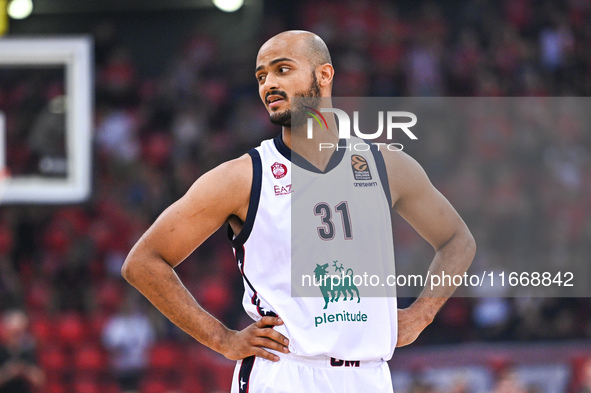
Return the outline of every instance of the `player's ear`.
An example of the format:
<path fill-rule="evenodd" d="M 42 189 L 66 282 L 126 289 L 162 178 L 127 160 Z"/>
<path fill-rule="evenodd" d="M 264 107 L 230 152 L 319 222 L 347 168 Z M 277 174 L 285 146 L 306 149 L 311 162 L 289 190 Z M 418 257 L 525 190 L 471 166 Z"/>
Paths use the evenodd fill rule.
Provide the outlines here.
<path fill-rule="evenodd" d="M 318 68 L 319 75 L 318 82 L 321 87 L 328 86 L 332 85 L 332 81 L 334 76 L 334 69 L 331 64 L 327 63 L 322 65 Z"/>

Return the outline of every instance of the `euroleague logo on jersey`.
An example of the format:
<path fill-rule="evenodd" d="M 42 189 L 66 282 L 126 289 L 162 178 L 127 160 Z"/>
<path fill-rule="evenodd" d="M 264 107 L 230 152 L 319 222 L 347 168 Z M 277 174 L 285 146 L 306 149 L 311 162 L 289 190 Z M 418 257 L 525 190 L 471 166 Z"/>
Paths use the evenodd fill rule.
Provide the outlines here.
<path fill-rule="evenodd" d="M 355 180 L 371 180 L 372 178 L 367 161 L 365 158 L 359 155 L 351 155 L 351 163 L 354 176 Z"/>
<path fill-rule="evenodd" d="M 275 162 L 271 167 L 272 172 L 275 179 L 280 179 L 284 177 L 287 173 L 287 168 L 284 164 L 277 162 Z"/>

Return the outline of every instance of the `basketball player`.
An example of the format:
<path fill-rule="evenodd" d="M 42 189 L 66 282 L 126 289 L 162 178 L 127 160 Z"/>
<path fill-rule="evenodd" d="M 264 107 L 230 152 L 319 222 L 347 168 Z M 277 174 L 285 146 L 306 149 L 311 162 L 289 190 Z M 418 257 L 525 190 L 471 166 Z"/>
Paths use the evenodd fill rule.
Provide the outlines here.
<path fill-rule="evenodd" d="M 259 85 L 259 94 L 274 123 L 282 126 L 282 133 L 241 157 L 218 166 L 198 179 L 184 196 L 164 211 L 133 248 L 123 266 L 122 275 L 174 323 L 197 340 L 230 359 L 238 360 L 231 392 L 392 392 L 391 376 L 386 362 L 392 355 L 395 347 L 411 344 L 429 324 L 455 287 L 424 288 L 420 297 L 407 309 L 397 309 L 395 298 L 364 297 L 361 288 L 339 288 L 346 298 L 340 301 L 321 287 L 322 297 L 291 297 L 291 255 L 307 256 L 310 264 L 306 269 L 320 277 L 334 269 L 345 269 L 349 266 L 348 255 L 363 247 L 369 258 L 378 257 L 393 264 L 394 258 L 391 236 L 390 209 L 394 210 L 410 223 L 436 250 L 429 273 L 464 274 L 474 257 L 475 243 L 465 224 L 445 198 L 434 188 L 417 162 L 402 152 L 372 150 L 360 153 L 334 148 L 318 153 L 318 143 L 338 143 L 336 122 L 332 116 L 326 116 L 326 132 L 314 132 L 313 138 L 292 153 L 293 142 L 301 135 L 302 124 L 292 124 L 293 97 L 330 98 L 334 72 L 327 47 L 317 35 L 303 31 L 288 31 L 273 37 L 260 48 L 257 58 L 255 75 Z M 201 307 L 179 280 L 173 269 L 227 221 L 231 229 L 231 241 L 245 285 L 244 309 L 256 321 L 241 331 L 230 330 Z M 310 229 L 291 234 L 291 203 L 307 193 L 291 187 L 291 174 L 298 170 L 307 186 L 323 199 L 310 201 L 310 209 L 297 214 L 298 226 Z M 359 219 L 362 208 L 367 219 Z M 357 177 L 352 182 L 352 165 Z"/>

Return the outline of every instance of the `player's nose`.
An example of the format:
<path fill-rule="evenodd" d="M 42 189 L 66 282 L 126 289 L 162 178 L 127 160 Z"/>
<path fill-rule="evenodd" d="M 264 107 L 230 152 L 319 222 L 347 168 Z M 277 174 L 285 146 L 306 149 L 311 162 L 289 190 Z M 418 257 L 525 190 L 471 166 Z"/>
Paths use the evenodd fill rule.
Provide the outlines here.
<path fill-rule="evenodd" d="M 265 77 L 262 87 L 264 89 L 265 93 L 271 90 L 277 90 L 279 87 L 278 78 L 277 78 L 271 73 Z"/>

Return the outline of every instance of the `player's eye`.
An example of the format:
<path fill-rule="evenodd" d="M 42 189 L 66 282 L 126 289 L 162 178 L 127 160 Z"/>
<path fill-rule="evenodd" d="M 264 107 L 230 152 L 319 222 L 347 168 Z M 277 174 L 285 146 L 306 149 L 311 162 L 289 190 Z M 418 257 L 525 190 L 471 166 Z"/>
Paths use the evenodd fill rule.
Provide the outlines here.
<path fill-rule="evenodd" d="M 264 74 L 260 74 L 256 77 L 257 79 L 257 81 L 261 82 L 265 79 L 266 75 Z"/>
<path fill-rule="evenodd" d="M 289 67 L 283 66 L 279 68 L 279 72 L 282 73 L 287 72 L 289 69 Z"/>

